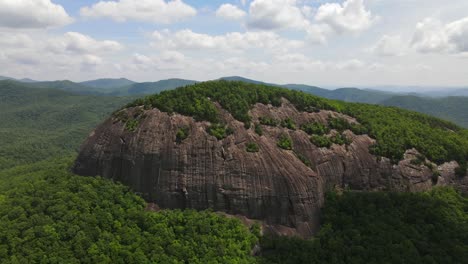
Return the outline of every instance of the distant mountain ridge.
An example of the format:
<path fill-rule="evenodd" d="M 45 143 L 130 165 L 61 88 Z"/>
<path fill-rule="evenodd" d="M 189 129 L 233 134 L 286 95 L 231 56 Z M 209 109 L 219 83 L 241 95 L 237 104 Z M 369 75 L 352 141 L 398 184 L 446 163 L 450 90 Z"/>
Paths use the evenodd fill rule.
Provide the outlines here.
<path fill-rule="evenodd" d="M 468 89 L 456 89 L 449 92 L 445 91 L 434 91 L 426 93 L 401 93 L 368 89 L 350 88 L 326 89 L 315 86 L 300 84 L 275 84 L 246 78 L 239 76 L 227 76 L 218 79 L 230 81 L 240 81 L 248 83 L 268 85 L 302 91 L 308 93 L 329 99 L 363 103 L 378 104 L 389 106 L 394 106 L 424 113 L 455 122 L 461 126 L 468 127 L 468 117 L 466 107 L 468 104 Z M 55 81 L 37 82 L 29 79 L 17 80 L 30 87 L 43 88 L 52 88 L 85 95 L 116 96 L 133 96 L 155 94 L 163 91 L 170 90 L 180 87 L 197 83 L 199 81 L 174 78 L 152 82 L 145 82 L 139 83 L 124 78 L 114 79 L 107 78 L 87 81 L 79 83 L 65 80 L 63 81 Z M 451 94 L 455 94 L 455 98 L 444 97 L 442 96 Z M 0 79 L 16 80 L 12 78 L 0 76 Z"/>
<path fill-rule="evenodd" d="M 90 87 L 99 88 L 103 88 L 108 89 L 112 88 L 128 86 L 137 83 L 135 82 L 125 78 L 114 79 L 108 78 L 102 78 L 104 79 L 99 79 L 86 81 L 84 82 L 80 82 L 80 84 Z"/>

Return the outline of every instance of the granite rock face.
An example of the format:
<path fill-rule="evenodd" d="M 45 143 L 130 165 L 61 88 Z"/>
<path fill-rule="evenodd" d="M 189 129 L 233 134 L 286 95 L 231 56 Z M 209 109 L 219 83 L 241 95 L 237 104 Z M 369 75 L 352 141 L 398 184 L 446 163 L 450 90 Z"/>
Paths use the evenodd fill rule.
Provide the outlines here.
<path fill-rule="evenodd" d="M 366 135 L 355 135 L 350 131 L 343 132 L 353 142 L 348 145 L 333 145 L 329 148 L 320 148 L 312 144 L 304 131 L 278 127 L 262 126 L 263 136 L 256 134 L 253 127 L 246 129 L 244 125 L 218 106 L 224 122 L 234 130 L 233 134 L 220 141 L 206 132 L 210 122 L 197 122 L 191 117 L 161 112 L 157 109 L 145 110 L 140 106 L 123 110 L 130 116 L 138 114 L 140 119 L 134 131 L 130 131 L 122 121 L 112 116 L 93 131 L 83 145 L 73 168 L 74 173 L 91 176 L 98 175 L 124 183 L 143 196 L 147 201 L 156 203 L 160 208 L 178 208 L 211 209 L 263 221 L 266 225 L 292 228 L 305 238 L 318 230 L 320 209 L 323 205 L 325 191 L 335 188 L 346 188 L 358 190 L 376 190 L 421 191 L 430 189 L 433 185 L 458 185 L 467 190 L 468 181 L 457 178 L 453 173 L 457 162 L 447 163 L 431 169 L 426 165 L 414 165 L 410 162 L 417 154 L 417 150 L 408 150 L 404 159 L 394 166 L 388 159 L 373 156 L 368 149 L 375 141 Z M 338 116 L 357 123 L 355 119 L 335 112 L 323 111 L 316 113 L 300 112 L 291 104 L 284 99 L 281 107 L 257 104 L 250 112 L 254 123 L 261 117 L 270 117 L 279 120 L 291 118 L 297 126 L 314 121 L 326 124 L 328 118 Z M 288 135 L 293 141 L 293 150 L 284 150 L 277 146 L 278 137 Z M 175 139 L 180 128 L 188 128 L 188 137 L 179 142 Z M 259 148 L 258 152 L 246 152 L 246 144 L 250 142 L 255 142 Z M 439 170 L 440 176 L 434 177 L 434 170 Z M 310 164 L 306 165 L 299 157 L 308 160 Z"/>

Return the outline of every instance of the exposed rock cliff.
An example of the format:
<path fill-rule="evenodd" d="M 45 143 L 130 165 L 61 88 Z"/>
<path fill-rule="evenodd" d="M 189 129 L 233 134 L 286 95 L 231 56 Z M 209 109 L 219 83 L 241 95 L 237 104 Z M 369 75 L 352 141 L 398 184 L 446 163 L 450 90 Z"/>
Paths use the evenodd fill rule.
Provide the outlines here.
<path fill-rule="evenodd" d="M 107 120 L 92 133 L 83 145 L 73 169 L 75 173 L 82 175 L 98 175 L 120 181 L 143 195 L 146 200 L 157 204 L 162 208 L 191 208 L 200 209 L 213 208 L 213 210 L 242 215 L 252 219 L 259 219 L 270 225 L 280 225 L 295 228 L 303 237 L 312 234 L 318 229 L 319 213 L 324 201 L 324 193 L 330 188 L 348 188 L 358 190 L 380 190 L 419 191 L 426 190 L 435 185 L 456 185 L 468 192 L 468 177 L 462 178 L 454 176 L 455 161 L 436 167 L 426 160 L 419 164 L 412 162 L 417 156 L 417 150 L 407 150 L 404 159 L 394 166 L 388 159 L 374 156 L 368 150 L 375 141 L 366 135 L 356 135 L 348 130 L 343 133 L 351 142 L 346 145 L 333 144 L 330 148 L 320 148 L 311 143 L 310 136 L 300 129 L 293 130 L 279 126 L 262 126 L 263 132 L 261 136 L 256 133 L 253 126 L 248 129 L 219 106 L 222 120 L 234 130 L 232 134 L 220 140 L 206 133 L 209 122 L 196 122 L 192 117 L 161 112 L 157 109 L 145 110 L 141 107 L 130 108 L 125 110 L 128 115 L 139 115 L 140 119 L 131 130 L 115 116 Z M 280 108 L 269 105 L 257 104 L 249 112 L 255 124 L 261 116 L 282 120 L 289 118 L 298 126 L 315 121 L 326 124 L 330 117 L 341 117 L 352 123 L 358 123 L 354 118 L 335 112 L 321 111 L 316 113 L 300 112 L 285 99 Z M 277 146 L 278 140 L 284 134 L 292 139 L 293 150 L 285 150 Z M 184 140 L 176 140 L 178 131 L 186 127 L 188 135 Z M 253 142 L 258 146 L 258 152 L 246 152 L 246 145 Z M 338 133 L 332 129 L 331 134 Z"/>

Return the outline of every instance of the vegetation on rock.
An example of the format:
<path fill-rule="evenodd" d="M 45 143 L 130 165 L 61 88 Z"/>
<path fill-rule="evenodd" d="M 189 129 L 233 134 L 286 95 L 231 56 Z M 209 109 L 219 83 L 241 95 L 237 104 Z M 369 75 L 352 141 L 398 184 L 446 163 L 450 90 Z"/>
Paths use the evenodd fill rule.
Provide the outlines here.
<path fill-rule="evenodd" d="M 210 125 L 207 130 L 207 131 L 210 135 L 214 136 L 219 140 L 226 138 L 227 136 L 232 134 L 233 132 L 233 130 L 229 127 L 225 125 L 217 123 Z"/>
<path fill-rule="evenodd" d="M 189 128 L 187 127 L 181 127 L 183 128 L 179 128 L 176 135 L 176 142 L 180 143 L 181 142 L 187 138 L 189 134 Z"/>
<path fill-rule="evenodd" d="M 210 81 L 189 86 L 171 91 L 166 91 L 135 101 L 127 106 L 147 105 L 168 112 L 175 112 L 192 116 L 198 120 L 217 122 L 219 118 L 218 110 L 213 102 L 217 102 L 228 111 L 239 121 L 250 123 L 251 119 L 248 113 L 255 103 L 271 104 L 275 106 L 281 105 L 281 98 L 287 99 L 300 111 L 314 108 L 336 111 L 354 117 L 362 126 L 354 126 L 339 119 L 330 119 L 330 126 L 338 130 L 350 129 L 357 133 L 367 133 L 378 141 L 371 149 L 376 155 L 387 157 L 396 162 L 402 159 L 404 152 L 408 149 L 415 148 L 429 159 L 437 163 L 456 160 L 463 166 L 467 163 L 468 155 L 468 133 L 463 129 L 449 122 L 425 115 L 392 107 L 334 101 L 321 98 L 301 92 L 257 84 L 249 84 L 240 82 L 218 81 Z M 267 123 L 264 119 L 263 124 Z"/>
<path fill-rule="evenodd" d="M 292 150 L 293 146 L 292 145 L 292 141 L 290 137 L 286 135 L 281 135 L 278 140 L 277 145 L 279 147 L 286 150 Z"/>
<path fill-rule="evenodd" d="M 256 143 L 252 142 L 250 142 L 246 144 L 246 151 L 249 152 L 257 152 L 259 151 L 259 147 Z"/>

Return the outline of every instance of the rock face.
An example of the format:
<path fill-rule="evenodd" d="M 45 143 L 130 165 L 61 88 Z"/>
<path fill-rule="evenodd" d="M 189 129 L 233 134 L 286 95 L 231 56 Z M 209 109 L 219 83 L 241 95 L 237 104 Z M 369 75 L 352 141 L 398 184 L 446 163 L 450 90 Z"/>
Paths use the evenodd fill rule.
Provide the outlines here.
<path fill-rule="evenodd" d="M 167 114 L 156 109 L 144 110 L 140 107 L 125 109 L 129 115 L 144 112 L 134 132 L 129 131 L 123 122 L 114 117 L 110 118 L 93 131 L 82 147 L 73 169 L 76 174 L 90 176 L 99 175 L 124 183 L 143 196 L 147 201 L 156 203 L 160 208 L 178 208 L 211 209 L 263 221 L 266 225 L 290 227 L 306 238 L 318 230 L 319 216 L 326 190 L 334 188 L 348 188 L 358 190 L 376 190 L 421 191 L 429 189 L 434 185 L 458 185 L 467 190 L 468 182 L 454 176 L 455 162 L 445 164 L 437 168 L 441 176 L 433 176 L 434 172 L 426 165 L 414 165 L 410 162 L 417 154 L 417 150 L 409 150 L 399 165 L 392 165 L 388 159 L 375 157 L 369 153 L 369 147 L 375 141 L 366 135 L 355 135 L 350 131 L 343 132 L 353 142 L 348 145 L 333 145 L 329 148 L 319 148 L 311 143 L 310 136 L 301 130 L 293 130 L 281 127 L 262 126 L 263 136 L 258 135 L 253 128 L 248 129 L 224 110 L 220 109 L 223 121 L 234 130 L 233 134 L 220 141 L 207 133 L 208 122 L 196 122 L 193 118 L 177 114 Z M 270 117 L 279 120 L 291 118 L 297 126 L 314 121 L 326 124 L 329 117 L 341 117 L 352 123 L 357 121 L 352 118 L 335 112 L 323 111 L 316 113 L 300 112 L 285 99 L 281 107 L 258 104 L 249 112 L 255 123 L 259 117 Z M 293 141 L 293 150 L 285 150 L 278 147 L 277 142 L 280 135 L 288 135 Z M 187 138 L 177 143 L 176 135 L 180 128 L 189 128 Z M 253 153 L 245 151 L 248 142 L 256 142 L 260 151 Z M 310 164 L 306 165 L 298 156 L 308 160 Z"/>

